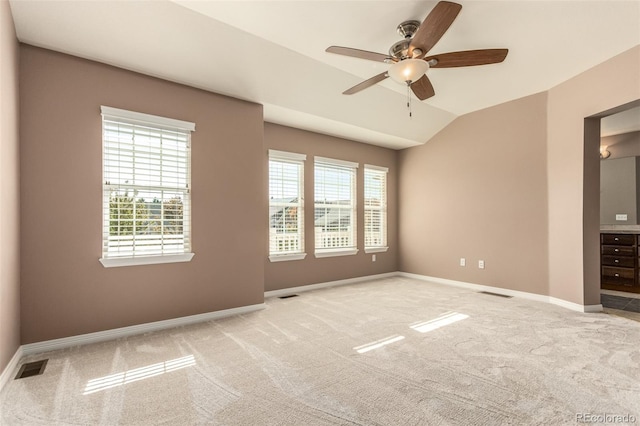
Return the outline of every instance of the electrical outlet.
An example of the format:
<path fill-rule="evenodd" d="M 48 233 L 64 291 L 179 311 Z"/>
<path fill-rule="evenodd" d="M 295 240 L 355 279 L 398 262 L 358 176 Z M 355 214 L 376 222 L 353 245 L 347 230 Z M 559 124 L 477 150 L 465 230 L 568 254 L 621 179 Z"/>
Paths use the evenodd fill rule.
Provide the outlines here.
<path fill-rule="evenodd" d="M 376 254 L 373 254 L 372 257 L 372 262 L 376 262 Z"/>
<path fill-rule="evenodd" d="M 627 214 L 616 214 L 616 221 L 627 221 Z"/>
<path fill-rule="evenodd" d="M 479 260 L 478 263 L 478 267 L 479 269 L 483 269 L 485 268 L 485 264 L 484 260 Z"/>
<path fill-rule="evenodd" d="M 464 258 L 460 258 L 460 262 L 459 263 L 461 267 L 462 265 L 462 267 L 466 266 L 466 259 Z"/>

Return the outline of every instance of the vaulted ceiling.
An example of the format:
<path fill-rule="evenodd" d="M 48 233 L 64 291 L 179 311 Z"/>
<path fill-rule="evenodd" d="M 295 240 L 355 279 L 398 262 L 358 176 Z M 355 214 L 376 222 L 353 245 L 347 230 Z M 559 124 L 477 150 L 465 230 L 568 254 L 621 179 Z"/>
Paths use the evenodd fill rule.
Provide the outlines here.
<path fill-rule="evenodd" d="M 26 43 L 98 61 L 261 104 L 267 121 L 397 149 L 424 143 L 460 115 L 546 90 L 614 56 L 640 44 L 640 1 L 519 1 L 460 1 L 463 7 L 458 17 L 430 53 L 491 48 L 509 48 L 509 54 L 503 63 L 465 68 L 431 69 L 428 73 L 437 95 L 424 101 L 412 100 L 413 117 L 408 115 L 406 86 L 387 80 L 350 97 L 340 93 L 358 82 L 385 71 L 390 65 L 325 53 L 329 45 L 347 46 L 386 54 L 390 46 L 401 38 L 395 31 L 398 23 L 410 19 L 423 20 L 438 2 L 432 1 L 182 1 L 138 1 L 10 0 L 18 39 Z"/>

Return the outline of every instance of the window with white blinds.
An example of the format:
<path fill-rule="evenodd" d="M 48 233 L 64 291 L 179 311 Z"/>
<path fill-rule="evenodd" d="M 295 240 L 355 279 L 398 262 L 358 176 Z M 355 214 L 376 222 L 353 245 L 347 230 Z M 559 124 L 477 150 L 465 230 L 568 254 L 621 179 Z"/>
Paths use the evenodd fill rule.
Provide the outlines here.
<path fill-rule="evenodd" d="M 314 203 L 315 253 L 316 257 L 352 254 L 357 254 L 356 221 L 356 179 L 357 163 L 320 157 L 315 157 L 314 182 Z"/>
<path fill-rule="evenodd" d="M 305 155 L 274 150 L 269 150 L 269 261 L 294 260 L 303 259 L 305 255 L 304 238 L 304 199 L 303 195 L 304 187 L 303 181 Z"/>
<path fill-rule="evenodd" d="M 103 250 L 101 262 L 106 266 L 120 266 L 140 264 L 187 261 L 192 258 L 191 247 L 190 152 L 191 132 L 195 130 L 195 124 L 182 121 L 102 106 L 103 142 Z"/>
<path fill-rule="evenodd" d="M 365 252 L 386 251 L 387 247 L 387 178 L 388 168 L 369 165 L 364 165 L 364 212 Z"/>

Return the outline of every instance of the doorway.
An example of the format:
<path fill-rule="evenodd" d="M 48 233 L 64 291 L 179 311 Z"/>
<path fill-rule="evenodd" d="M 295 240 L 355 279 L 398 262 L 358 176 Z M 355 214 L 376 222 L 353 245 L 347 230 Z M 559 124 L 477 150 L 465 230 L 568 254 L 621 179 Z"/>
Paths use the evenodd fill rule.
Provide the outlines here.
<path fill-rule="evenodd" d="M 601 161 L 608 161 L 600 159 L 600 148 L 602 139 L 602 129 L 620 117 L 631 116 L 630 112 L 640 107 L 640 99 L 608 110 L 584 119 L 584 182 L 583 190 L 584 194 L 583 218 L 584 296 L 585 300 L 601 300 L 601 250 L 600 246 L 601 214 L 601 195 L 600 191 L 601 169 Z M 606 149 L 610 159 L 619 158 L 629 154 L 629 146 L 619 146 L 610 139 Z M 638 265 L 638 248 L 636 243 L 634 264 Z M 628 128 L 625 132 L 640 131 L 640 129 Z M 636 221 L 637 229 L 640 235 L 640 221 Z M 634 278 L 638 283 L 638 269 L 636 269 Z M 607 302 L 615 299 L 604 297 Z M 608 129 L 609 136 L 614 135 Z M 612 224 L 612 229 L 624 229 L 616 228 Z M 625 302 L 617 300 L 620 304 Z M 619 296 L 624 298 L 624 293 Z"/>

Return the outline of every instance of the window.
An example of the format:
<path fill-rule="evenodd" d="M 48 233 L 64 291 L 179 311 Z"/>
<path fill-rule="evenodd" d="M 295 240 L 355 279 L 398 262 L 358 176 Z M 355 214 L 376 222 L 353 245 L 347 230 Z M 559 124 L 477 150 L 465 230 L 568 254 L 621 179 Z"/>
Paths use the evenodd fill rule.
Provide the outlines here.
<path fill-rule="evenodd" d="M 357 163 L 319 157 L 315 157 L 315 215 L 314 219 L 315 235 L 315 257 L 322 257 L 355 254 L 357 253 L 356 224 L 356 199 L 355 195 Z"/>
<path fill-rule="evenodd" d="M 387 186 L 386 184 L 388 169 L 386 168 L 369 165 L 365 165 L 364 170 L 364 192 L 365 248 L 365 252 L 369 253 L 387 251 Z"/>
<path fill-rule="evenodd" d="M 269 150 L 269 261 L 296 260 L 302 259 L 306 256 L 304 245 L 304 220 L 303 179 L 305 155 L 273 150 Z"/>
<path fill-rule="evenodd" d="M 105 267 L 188 261 L 192 259 L 190 227 L 190 144 L 191 132 L 195 130 L 195 124 L 186 122 L 102 106 L 103 142 L 103 252 L 100 260 Z"/>

